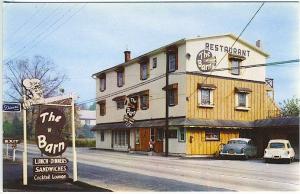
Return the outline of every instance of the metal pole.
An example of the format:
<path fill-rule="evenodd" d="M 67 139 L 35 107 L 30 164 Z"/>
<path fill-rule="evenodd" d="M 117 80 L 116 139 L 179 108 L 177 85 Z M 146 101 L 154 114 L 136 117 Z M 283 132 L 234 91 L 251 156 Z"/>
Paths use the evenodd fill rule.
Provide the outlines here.
<path fill-rule="evenodd" d="M 75 125 L 74 108 L 74 100 L 72 96 L 71 116 L 72 128 L 72 142 L 73 158 L 73 180 L 74 182 L 77 181 L 77 156 L 75 146 L 76 146 L 75 143 Z"/>
<path fill-rule="evenodd" d="M 165 55 L 167 56 L 166 71 L 166 80 L 165 85 L 166 83 L 165 90 L 166 88 L 165 92 L 166 98 L 165 103 L 166 101 L 165 108 L 166 109 L 165 116 L 165 156 L 168 157 L 169 145 L 168 146 L 169 141 L 168 143 L 169 135 L 169 124 L 168 126 L 169 120 L 169 100 L 168 95 L 169 91 L 168 93 L 169 77 L 169 60 L 168 53 Z"/>
<path fill-rule="evenodd" d="M 14 147 L 13 149 L 13 161 L 15 161 L 15 153 L 16 149 Z"/>
<path fill-rule="evenodd" d="M 26 120 L 26 110 L 23 106 L 23 139 L 24 143 L 23 160 L 23 185 L 27 185 L 27 177 L 28 179 L 27 174 L 27 137 Z M 23 103 L 25 103 L 26 97 L 24 94 L 23 99 Z"/>
<path fill-rule="evenodd" d="M 8 144 L 6 144 L 6 158 L 9 158 L 8 151 Z"/>

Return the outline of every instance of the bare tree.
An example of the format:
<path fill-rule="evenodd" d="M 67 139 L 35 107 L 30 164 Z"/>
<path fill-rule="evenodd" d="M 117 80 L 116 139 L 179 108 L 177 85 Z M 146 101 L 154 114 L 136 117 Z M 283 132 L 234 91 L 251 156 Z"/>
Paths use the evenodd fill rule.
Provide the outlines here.
<path fill-rule="evenodd" d="M 66 74 L 58 72 L 55 65 L 51 60 L 41 56 L 35 56 L 31 59 L 25 59 L 13 60 L 9 61 L 5 64 L 4 71 L 4 75 L 6 82 L 5 91 L 5 95 L 6 100 L 22 102 L 23 90 L 22 83 L 24 79 L 39 79 L 43 90 L 43 94 L 45 98 L 53 96 L 59 95 L 60 88 L 62 84 L 66 79 Z M 30 112 L 28 110 L 27 123 L 29 131 L 28 135 L 33 138 L 33 131 L 34 125 L 36 118 L 37 109 L 33 106 Z"/>
<path fill-rule="evenodd" d="M 66 79 L 66 75 L 57 71 L 56 66 L 51 60 L 41 56 L 35 56 L 31 59 L 24 59 L 8 61 L 5 66 L 4 71 L 5 69 L 6 89 L 5 93 L 9 99 L 16 101 L 22 101 L 22 93 L 23 95 L 22 86 L 22 81 L 25 79 L 31 79 L 35 78 L 40 80 L 43 90 L 44 96 L 45 98 L 57 95 L 62 84 Z"/>

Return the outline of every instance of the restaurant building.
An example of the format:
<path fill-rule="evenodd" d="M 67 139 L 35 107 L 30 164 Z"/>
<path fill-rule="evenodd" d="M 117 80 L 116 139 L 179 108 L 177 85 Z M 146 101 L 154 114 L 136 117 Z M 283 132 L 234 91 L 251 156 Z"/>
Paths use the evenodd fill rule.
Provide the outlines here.
<path fill-rule="evenodd" d="M 223 35 L 182 39 L 154 50 L 132 59 L 130 51 L 125 51 L 125 61 L 111 68 L 98 72 L 93 75 L 96 81 L 96 95 L 98 100 L 96 111 L 96 125 L 93 129 L 96 133 L 96 148 L 126 151 L 148 151 L 150 139 L 154 144 L 154 152 L 163 153 L 165 148 L 165 90 L 168 89 L 169 109 L 169 153 L 183 155 L 213 155 L 217 153 L 222 143 L 226 143 L 230 138 L 241 137 L 248 137 L 254 140 L 262 152 L 267 140 L 272 132 L 265 133 L 272 122 L 267 120 L 279 116 L 279 109 L 274 100 L 273 80 L 266 78 L 266 66 L 251 66 L 258 64 L 265 64 L 268 54 L 262 50 L 260 40 L 253 45 L 231 34 Z M 137 109 L 130 123 L 125 121 L 127 104 L 129 96 L 137 102 Z M 166 65 L 169 72 L 169 84 L 166 88 L 165 81 Z M 299 130 L 294 130 L 292 134 L 299 134 Z"/>

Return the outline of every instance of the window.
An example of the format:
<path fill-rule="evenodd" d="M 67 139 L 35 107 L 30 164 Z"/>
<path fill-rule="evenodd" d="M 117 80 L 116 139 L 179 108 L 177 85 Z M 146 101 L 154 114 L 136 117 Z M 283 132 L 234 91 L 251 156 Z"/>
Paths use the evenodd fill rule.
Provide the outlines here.
<path fill-rule="evenodd" d="M 236 75 L 240 75 L 240 65 L 241 61 L 236 59 L 232 59 L 231 62 L 231 74 Z"/>
<path fill-rule="evenodd" d="M 118 109 L 124 109 L 124 100 L 118 100 L 117 102 L 116 100 L 117 108 Z"/>
<path fill-rule="evenodd" d="M 104 131 L 101 131 L 100 134 L 100 140 L 103 141 L 104 141 Z"/>
<path fill-rule="evenodd" d="M 149 108 L 149 95 L 145 95 L 147 94 L 140 96 L 140 106 L 141 110 L 145 110 Z"/>
<path fill-rule="evenodd" d="M 152 63 L 152 67 L 155 68 L 157 67 L 157 58 L 156 57 L 151 60 L 153 60 Z"/>
<path fill-rule="evenodd" d="M 214 106 L 213 101 L 213 92 L 215 88 L 216 90 L 216 86 L 212 84 L 198 84 L 198 106 L 203 107 L 208 107 L 212 108 Z"/>
<path fill-rule="evenodd" d="M 185 141 L 185 129 L 184 128 L 180 128 L 178 131 L 179 135 L 178 133 L 178 141 L 182 142 Z"/>
<path fill-rule="evenodd" d="M 105 91 L 106 87 L 106 78 L 105 77 L 101 77 L 100 80 L 100 90 L 101 92 Z"/>
<path fill-rule="evenodd" d="M 211 104 L 210 97 L 210 90 L 208 89 L 201 89 L 201 105 L 209 105 Z"/>
<path fill-rule="evenodd" d="M 164 140 L 163 139 L 164 133 L 163 128 L 158 128 L 157 131 L 158 136 L 157 134 L 157 140 L 160 141 Z"/>
<path fill-rule="evenodd" d="M 150 139 L 153 143 L 155 140 L 155 133 L 154 128 L 150 128 Z"/>
<path fill-rule="evenodd" d="M 142 80 L 146 80 L 149 76 L 149 71 L 148 64 L 147 63 L 143 63 L 141 64 L 140 65 L 140 79 Z"/>
<path fill-rule="evenodd" d="M 99 111 L 100 109 L 99 113 L 100 111 L 100 116 L 104 116 L 106 113 L 106 104 L 105 100 L 103 101 L 98 102 L 99 106 Z"/>
<path fill-rule="evenodd" d="M 178 104 L 178 89 L 173 89 L 169 90 L 168 94 L 169 100 L 169 106 L 174 106 Z"/>
<path fill-rule="evenodd" d="M 220 132 L 215 130 L 206 130 L 205 133 L 205 141 L 219 141 L 220 139 Z"/>
<path fill-rule="evenodd" d="M 174 53 L 169 53 L 168 56 L 168 66 L 169 72 L 172 72 L 176 70 L 176 54 Z"/>
<path fill-rule="evenodd" d="M 246 110 L 246 111 L 250 109 L 249 104 L 249 96 L 251 91 L 252 93 L 251 89 L 245 88 L 235 88 L 236 92 L 235 96 L 236 100 L 235 105 L 237 110 Z"/>
<path fill-rule="evenodd" d="M 124 84 L 124 70 L 121 70 L 117 72 L 117 85 L 118 87 L 122 87 Z"/>
<path fill-rule="evenodd" d="M 140 138 L 139 129 L 136 129 L 135 134 L 135 144 L 139 144 L 140 142 Z"/>
<path fill-rule="evenodd" d="M 238 107 L 246 107 L 246 98 L 247 94 L 245 93 L 238 93 Z"/>

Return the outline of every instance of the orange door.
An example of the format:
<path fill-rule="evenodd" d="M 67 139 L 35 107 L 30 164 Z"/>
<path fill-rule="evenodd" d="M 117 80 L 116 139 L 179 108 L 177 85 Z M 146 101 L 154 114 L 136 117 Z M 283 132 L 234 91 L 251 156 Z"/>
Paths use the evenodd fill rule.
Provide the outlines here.
<path fill-rule="evenodd" d="M 138 139 L 140 140 L 138 142 L 136 141 L 135 143 L 135 150 L 138 151 L 149 151 L 150 132 L 150 129 L 148 128 L 138 128 L 140 129 L 136 129 L 135 132 L 136 140 Z M 139 135 L 139 138 L 138 137 Z"/>
<path fill-rule="evenodd" d="M 162 128 L 158 129 L 160 128 L 155 128 L 155 136 L 154 151 L 158 153 L 164 152 L 163 151 L 163 137 L 162 132 L 163 134 L 163 130 Z"/>

